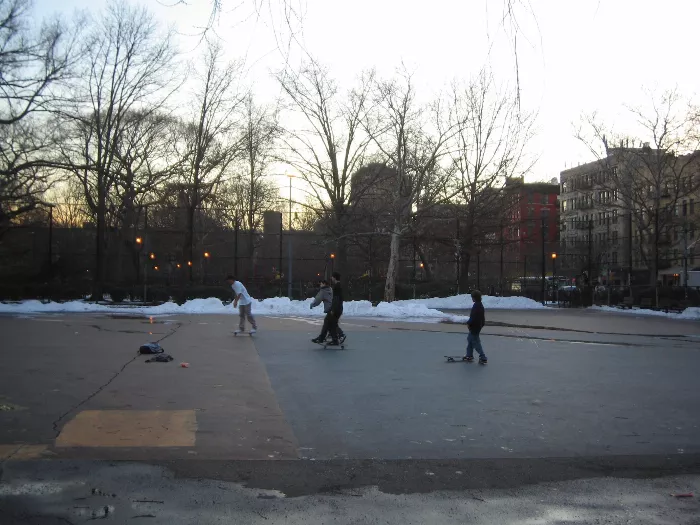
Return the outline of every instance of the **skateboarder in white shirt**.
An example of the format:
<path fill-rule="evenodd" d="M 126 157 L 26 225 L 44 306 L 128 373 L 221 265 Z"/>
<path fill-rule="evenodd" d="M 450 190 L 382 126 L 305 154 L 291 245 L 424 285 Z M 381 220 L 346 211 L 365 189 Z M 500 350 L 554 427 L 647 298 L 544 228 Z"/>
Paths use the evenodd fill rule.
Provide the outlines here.
<path fill-rule="evenodd" d="M 257 325 L 254 317 L 252 314 L 252 300 L 245 287 L 241 282 L 236 280 L 233 276 L 229 275 L 226 279 L 226 282 L 230 285 L 234 292 L 234 300 L 233 304 L 234 308 L 238 307 L 239 311 L 239 329 L 234 332 L 235 335 L 245 331 L 245 320 L 247 318 L 252 327 L 249 333 L 252 335 L 257 332 Z"/>

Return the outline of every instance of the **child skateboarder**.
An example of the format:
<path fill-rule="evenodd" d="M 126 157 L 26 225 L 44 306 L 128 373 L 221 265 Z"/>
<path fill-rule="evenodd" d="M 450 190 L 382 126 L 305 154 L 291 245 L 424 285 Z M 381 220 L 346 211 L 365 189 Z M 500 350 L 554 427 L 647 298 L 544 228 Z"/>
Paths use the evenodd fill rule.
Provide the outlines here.
<path fill-rule="evenodd" d="M 480 338 L 480 332 L 485 324 L 485 310 L 482 301 L 482 297 L 480 291 L 476 290 L 471 293 L 473 304 L 467 324 L 469 331 L 467 340 L 467 344 L 465 360 L 470 363 L 474 361 L 473 353 L 475 349 L 479 355 L 479 364 L 487 364 L 487 358 L 483 350 Z"/>
<path fill-rule="evenodd" d="M 336 346 L 342 343 L 347 338 L 338 325 L 339 319 L 342 315 L 343 311 L 343 295 L 340 280 L 341 276 L 338 272 L 334 272 L 331 278 L 331 282 L 333 286 L 331 307 L 325 318 L 321 334 L 312 342 L 321 342 L 325 341 L 326 336 L 330 333 L 332 340 L 330 344 Z"/>
<path fill-rule="evenodd" d="M 257 332 L 257 326 L 256 321 L 252 314 L 252 299 L 243 284 L 235 279 L 232 275 L 226 276 L 226 282 L 230 285 L 234 292 L 234 296 L 233 307 L 239 309 L 239 329 L 234 332 L 235 336 L 245 331 L 245 320 L 247 318 L 252 327 L 249 333 L 252 335 Z"/>
<path fill-rule="evenodd" d="M 333 292 L 328 282 L 324 279 L 320 281 L 320 287 L 319 291 L 310 307 L 312 309 L 323 303 L 324 313 L 328 316 L 331 310 L 333 296 Z M 317 338 L 312 339 L 312 342 L 317 343 L 323 343 L 326 337 L 322 338 L 320 334 Z M 324 319 L 324 325 L 327 331 L 327 326 Z"/>

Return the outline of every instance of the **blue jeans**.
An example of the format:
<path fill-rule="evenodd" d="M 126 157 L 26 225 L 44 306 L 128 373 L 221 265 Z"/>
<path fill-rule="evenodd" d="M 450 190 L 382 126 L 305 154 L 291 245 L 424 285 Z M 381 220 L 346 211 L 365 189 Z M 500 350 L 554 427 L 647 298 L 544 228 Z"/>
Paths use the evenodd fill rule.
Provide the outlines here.
<path fill-rule="evenodd" d="M 475 348 L 479 355 L 480 359 L 486 359 L 486 356 L 483 350 L 480 339 L 480 335 L 470 332 L 467 339 L 466 357 L 471 359 Z"/>

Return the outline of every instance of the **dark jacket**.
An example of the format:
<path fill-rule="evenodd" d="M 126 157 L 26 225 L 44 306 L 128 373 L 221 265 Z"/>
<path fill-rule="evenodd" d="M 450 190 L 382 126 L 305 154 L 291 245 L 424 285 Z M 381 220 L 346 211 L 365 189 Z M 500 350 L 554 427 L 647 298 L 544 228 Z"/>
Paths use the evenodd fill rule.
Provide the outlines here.
<path fill-rule="evenodd" d="M 470 317 L 468 323 L 469 331 L 475 334 L 479 334 L 481 330 L 485 324 L 485 310 L 482 301 L 478 301 L 473 304 L 470 314 Z"/>
<path fill-rule="evenodd" d="M 343 312 L 343 294 L 340 281 L 333 286 L 333 295 L 331 307 L 331 311 L 336 317 L 340 317 Z"/>
<path fill-rule="evenodd" d="M 332 305 L 333 292 L 330 286 L 324 286 L 326 287 L 321 287 L 312 304 L 311 303 L 311 308 L 315 307 L 322 303 L 324 308 L 324 313 L 328 313 L 331 309 Z"/>

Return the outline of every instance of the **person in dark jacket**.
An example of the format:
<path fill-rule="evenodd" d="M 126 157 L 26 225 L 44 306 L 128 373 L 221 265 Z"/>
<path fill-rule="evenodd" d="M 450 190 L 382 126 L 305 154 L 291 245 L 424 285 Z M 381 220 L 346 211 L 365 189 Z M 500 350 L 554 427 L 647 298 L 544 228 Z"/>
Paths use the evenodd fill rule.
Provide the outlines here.
<path fill-rule="evenodd" d="M 331 282 L 333 287 L 331 307 L 324 320 L 323 328 L 319 337 L 311 341 L 318 343 L 325 341 L 327 334 L 331 335 L 331 345 L 338 345 L 346 339 L 345 335 L 338 325 L 339 319 L 342 315 L 343 311 L 343 294 L 340 282 L 341 275 L 337 272 L 332 273 Z"/>
<path fill-rule="evenodd" d="M 480 338 L 480 332 L 485 324 L 485 310 L 482 301 L 482 297 L 480 292 L 476 290 L 471 293 L 473 304 L 467 324 L 469 331 L 467 342 L 466 354 L 465 358 L 469 363 L 474 361 L 473 353 L 475 349 L 479 355 L 479 363 L 483 364 L 487 363 L 487 358 L 483 350 Z"/>

